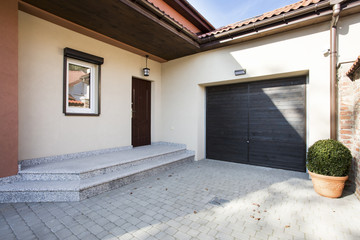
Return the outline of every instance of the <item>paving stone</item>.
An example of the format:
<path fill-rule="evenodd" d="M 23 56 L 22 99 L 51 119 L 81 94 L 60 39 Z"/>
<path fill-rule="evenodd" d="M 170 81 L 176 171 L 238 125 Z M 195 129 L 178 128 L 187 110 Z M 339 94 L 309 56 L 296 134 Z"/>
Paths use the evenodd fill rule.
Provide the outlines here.
<path fill-rule="evenodd" d="M 105 229 L 109 231 L 109 230 L 114 228 L 117 226 L 113 223 L 110 222 L 108 223 L 103 226 L 104 228 Z"/>
<path fill-rule="evenodd" d="M 109 235 L 109 232 L 105 230 L 101 232 L 97 234 L 96 233 L 96 237 L 99 239 L 104 239 L 105 236 Z"/>
<path fill-rule="evenodd" d="M 98 225 L 94 225 L 94 226 L 89 229 L 89 230 L 92 234 L 97 235 L 99 233 L 104 231 L 104 227 L 103 229 L 102 227 Z"/>
<path fill-rule="evenodd" d="M 110 233 L 116 236 L 122 235 L 126 233 L 127 233 L 123 228 L 116 226 L 115 227 L 109 230 L 109 234 Z"/>
<path fill-rule="evenodd" d="M 61 239 L 64 239 L 72 235 L 73 235 L 71 231 L 65 228 L 63 229 L 62 229 L 54 233 Z"/>
<path fill-rule="evenodd" d="M 68 237 L 63 240 L 79 240 L 79 238 L 74 235 L 72 235 Z"/>
<path fill-rule="evenodd" d="M 148 178 L 80 202 L 68 203 L 32 203 L 0 204 L 0 239 L 32 239 L 144 239 L 267 239 L 336 239 L 347 240 L 360 239 L 358 227 L 360 223 L 360 203 L 352 193 L 338 199 L 327 199 L 315 194 L 307 175 L 302 173 L 214 161 L 204 160 L 182 166 L 172 170 Z M 215 197 L 230 201 L 222 205 L 213 205 L 209 203 Z M 315 211 L 317 218 L 312 217 Z"/>
<path fill-rule="evenodd" d="M 79 239 L 87 239 L 92 236 L 94 235 L 92 233 L 88 231 L 85 231 L 81 233 L 76 235 Z"/>
<path fill-rule="evenodd" d="M 83 226 L 79 224 L 75 224 L 77 225 L 74 225 L 70 227 L 69 228 L 70 231 L 76 235 L 77 235 L 83 232 L 87 231 L 87 229 Z"/>

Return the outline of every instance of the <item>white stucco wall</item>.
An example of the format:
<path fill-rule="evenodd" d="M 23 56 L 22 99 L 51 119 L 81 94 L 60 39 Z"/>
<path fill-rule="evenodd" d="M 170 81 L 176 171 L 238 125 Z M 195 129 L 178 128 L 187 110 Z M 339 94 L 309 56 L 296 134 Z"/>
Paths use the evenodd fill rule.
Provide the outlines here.
<path fill-rule="evenodd" d="M 145 58 L 112 46 L 61 27 L 20 11 L 19 16 L 19 160 L 102 149 L 131 145 L 131 82 L 133 76 L 152 81 L 152 141 L 160 141 L 161 111 L 161 64 L 150 60 L 147 65 L 151 68 L 151 77 L 144 78 L 141 71 L 145 64 Z M 104 63 L 101 67 L 101 115 L 97 117 L 65 116 L 62 112 L 63 90 L 63 50 L 65 46 L 104 58 Z"/>
<path fill-rule="evenodd" d="M 299 75 L 308 75 L 307 94 L 307 142 L 308 146 L 319 139 L 330 138 L 330 108 L 329 103 L 330 99 L 329 70 L 330 60 L 329 56 L 324 56 L 323 52 L 330 47 L 330 36 L 329 29 L 330 23 L 324 23 L 300 29 L 238 44 L 231 46 L 194 55 L 171 61 L 163 64 L 162 75 L 162 119 L 163 123 L 162 134 L 164 141 L 184 143 L 191 149 L 197 152 L 197 159 L 203 159 L 205 155 L 205 85 L 220 84 L 235 82 L 243 82 Z M 341 59 L 355 59 L 356 54 L 360 54 L 360 45 L 358 44 L 360 28 L 360 18 L 355 15 L 340 19 L 339 54 Z M 246 75 L 235 77 L 234 70 L 244 68 L 248 71 Z"/>

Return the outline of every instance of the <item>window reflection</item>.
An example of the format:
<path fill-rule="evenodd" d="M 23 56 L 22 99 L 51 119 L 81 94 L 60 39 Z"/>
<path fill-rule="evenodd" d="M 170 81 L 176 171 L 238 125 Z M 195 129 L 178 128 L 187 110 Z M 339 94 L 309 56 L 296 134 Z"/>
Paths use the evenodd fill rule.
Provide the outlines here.
<path fill-rule="evenodd" d="M 91 69 L 87 67 L 82 66 L 70 63 L 69 62 L 68 81 L 68 103 L 69 107 L 86 108 L 90 108 L 90 81 Z"/>

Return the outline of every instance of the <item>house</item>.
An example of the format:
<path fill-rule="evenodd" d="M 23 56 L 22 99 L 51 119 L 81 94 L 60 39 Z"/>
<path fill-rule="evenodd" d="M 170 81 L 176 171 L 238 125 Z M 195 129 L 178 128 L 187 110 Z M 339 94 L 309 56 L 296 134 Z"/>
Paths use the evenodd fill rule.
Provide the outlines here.
<path fill-rule="evenodd" d="M 54 0 L 5 0 L 0 3 L 0 27 L 2 34 L 0 41 L 1 80 L 0 85 L 1 106 L 0 143 L 0 178 L 17 174 L 18 161 L 132 145 L 136 146 L 161 141 L 186 144 L 188 148 L 196 152 L 196 159 L 210 158 L 299 171 L 305 171 L 306 148 L 319 139 L 331 138 L 345 141 L 353 153 L 355 167 L 359 160 L 358 113 L 359 98 L 353 97 L 358 93 L 352 92 L 345 96 L 340 94 L 339 99 L 351 98 L 349 105 L 343 106 L 337 100 L 337 70 L 348 71 L 360 53 L 358 41 L 360 34 L 360 0 L 304 0 L 247 20 L 216 29 L 195 9 L 185 0 L 108 0 L 104 1 L 82 0 L 70 3 Z M 91 71 L 89 90 L 89 107 L 81 108 L 69 105 L 69 101 L 80 101 L 73 92 L 66 95 L 66 87 L 72 84 L 68 77 L 70 63 Z M 145 109 L 151 109 L 150 120 L 145 122 L 147 130 L 134 142 L 132 119 L 135 85 L 146 95 Z M 144 76 L 142 70 L 146 67 L 150 69 L 150 76 Z M 355 78 L 350 84 L 359 84 Z M 359 194 L 359 177 L 357 187 Z"/>

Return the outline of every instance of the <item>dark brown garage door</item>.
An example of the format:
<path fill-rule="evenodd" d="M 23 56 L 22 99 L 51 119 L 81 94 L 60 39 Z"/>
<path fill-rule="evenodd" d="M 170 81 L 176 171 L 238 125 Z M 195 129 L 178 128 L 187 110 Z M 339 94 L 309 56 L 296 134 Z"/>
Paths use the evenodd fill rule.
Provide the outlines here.
<path fill-rule="evenodd" d="M 276 80 L 207 87 L 206 114 L 206 157 L 212 159 L 249 164 L 300 171 L 305 171 L 306 144 L 306 116 L 305 77 L 297 77 Z"/>

